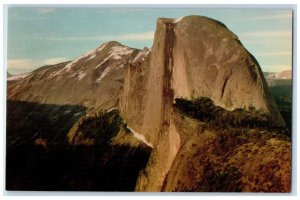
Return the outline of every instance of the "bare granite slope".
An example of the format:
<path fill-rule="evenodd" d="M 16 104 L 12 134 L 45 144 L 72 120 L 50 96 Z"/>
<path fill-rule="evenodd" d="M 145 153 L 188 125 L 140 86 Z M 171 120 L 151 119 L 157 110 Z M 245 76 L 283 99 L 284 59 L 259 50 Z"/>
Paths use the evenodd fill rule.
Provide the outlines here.
<path fill-rule="evenodd" d="M 119 42 L 112 41 L 103 44 L 99 47 L 89 52 L 70 62 L 61 63 L 53 66 L 46 66 L 29 73 L 13 76 L 8 78 L 8 99 L 13 100 L 63 105 L 63 104 L 82 105 L 88 108 L 93 108 L 98 107 L 108 109 L 117 105 L 117 101 L 119 97 L 122 88 L 125 70 L 131 60 L 134 60 L 136 55 L 140 52 L 140 50 L 127 47 L 120 44 Z"/>
<path fill-rule="evenodd" d="M 235 129 L 239 137 L 227 130 L 230 136 L 230 142 L 220 144 L 219 139 L 223 137 L 228 138 L 222 131 L 208 130 L 205 122 L 190 118 L 179 112 L 174 108 L 175 98 L 182 98 L 190 100 L 204 97 L 212 100 L 215 105 L 230 111 L 237 109 L 241 109 L 267 115 L 272 123 L 281 128 L 285 125 L 271 94 L 258 62 L 243 46 L 236 35 L 220 22 L 206 17 L 196 16 L 189 16 L 178 19 L 159 18 L 152 48 L 140 50 L 127 47 L 117 42 L 108 42 L 78 58 L 72 61 L 50 66 L 45 66 L 29 73 L 8 77 L 8 100 L 31 102 L 42 104 L 67 105 L 80 105 L 87 109 L 83 116 L 78 117 L 66 136 L 69 143 L 84 145 L 86 140 L 79 140 L 76 136 L 79 124 L 86 118 L 91 121 L 97 119 L 97 112 L 102 109 L 112 110 L 118 109 L 126 127 L 135 141 L 128 140 L 128 134 L 119 135 L 117 142 L 121 144 L 127 141 L 132 145 L 138 141 L 152 151 L 146 167 L 141 169 L 135 187 L 136 191 L 214 191 L 223 190 L 224 186 L 203 189 L 201 185 L 212 186 L 215 182 L 205 182 L 212 177 L 218 179 L 223 177 L 224 171 L 234 178 L 228 179 L 229 185 L 236 188 L 242 180 L 243 186 L 240 191 L 269 191 L 271 186 L 264 184 L 274 181 L 267 178 L 272 166 L 283 166 L 273 178 L 278 182 L 276 191 L 289 191 L 290 142 L 278 138 L 269 137 L 258 141 L 246 138 L 238 128 Z M 270 155 L 280 154 L 278 163 L 272 158 L 258 157 L 263 159 L 262 166 L 256 165 L 247 171 L 251 163 L 246 160 L 240 161 L 244 156 L 251 155 L 251 161 L 257 162 L 253 152 L 259 152 L 263 155 L 270 153 Z M 217 169 L 210 175 L 203 175 L 203 171 L 211 166 Z M 255 178 L 260 176 L 259 183 L 255 188 Z M 223 176 L 215 177 L 216 172 L 220 172 Z M 261 138 L 260 130 L 256 129 L 257 135 Z M 248 130 L 247 134 L 251 135 L 254 130 Z M 234 149 L 230 149 L 232 140 Z M 228 192 L 233 188 L 225 188 Z M 253 171 L 255 177 L 250 176 Z"/>
<path fill-rule="evenodd" d="M 175 98 L 182 97 L 188 99 L 203 97 L 208 97 L 213 100 L 215 104 L 229 110 L 233 110 L 237 108 L 254 109 L 262 113 L 266 113 L 271 116 L 273 121 L 284 127 L 284 122 L 271 95 L 258 63 L 255 59 L 243 46 L 236 35 L 226 28 L 222 23 L 205 17 L 195 16 L 188 16 L 177 20 L 164 18 L 158 19 L 153 46 L 150 53 L 143 63 L 129 67 L 126 73 L 123 94 L 120 103 L 121 113 L 129 125 L 142 134 L 154 147 L 151 157 L 146 169 L 140 173 L 136 188 L 137 191 L 160 191 L 164 180 L 180 147 L 185 141 L 181 135 L 183 130 L 176 125 L 172 106 Z"/>

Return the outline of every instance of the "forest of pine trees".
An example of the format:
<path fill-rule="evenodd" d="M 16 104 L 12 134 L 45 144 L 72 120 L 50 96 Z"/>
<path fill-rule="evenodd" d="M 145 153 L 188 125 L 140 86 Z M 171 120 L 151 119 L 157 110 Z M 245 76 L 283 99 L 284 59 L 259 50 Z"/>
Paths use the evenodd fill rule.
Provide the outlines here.
<path fill-rule="evenodd" d="M 206 97 L 202 97 L 194 100 L 189 100 L 181 98 L 175 99 L 174 107 L 182 113 L 187 115 L 191 117 L 207 123 L 209 127 L 213 127 L 219 130 L 230 128 L 245 128 L 249 129 L 254 128 L 273 131 L 285 132 L 287 131 L 276 126 L 270 116 L 264 113 L 261 113 L 252 107 L 247 110 L 240 108 L 236 109 L 232 111 L 229 111 L 219 106 L 216 106 L 210 98 Z"/>
<path fill-rule="evenodd" d="M 102 110 L 99 112 L 94 116 L 88 116 L 82 119 L 79 124 L 78 127 L 78 132 L 81 132 L 81 135 L 85 138 L 93 138 L 96 140 L 96 144 L 103 144 L 105 143 L 118 134 L 119 131 L 123 122 L 118 110 L 113 110 L 109 112 L 105 111 L 106 110 Z"/>

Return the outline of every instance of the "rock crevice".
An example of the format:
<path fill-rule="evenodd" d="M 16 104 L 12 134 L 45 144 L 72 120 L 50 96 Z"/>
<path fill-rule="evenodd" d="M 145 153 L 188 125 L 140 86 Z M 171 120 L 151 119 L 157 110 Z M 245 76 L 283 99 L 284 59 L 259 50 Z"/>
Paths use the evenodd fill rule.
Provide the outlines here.
<path fill-rule="evenodd" d="M 263 113 L 271 114 L 278 124 L 285 125 L 274 102 L 264 79 L 261 75 L 258 63 L 242 45 L 234 34 L 221 24 L 209 18 L 197 16 L 189 16 L 178 20 L 162 18 L 158 19 L 152 50 L 145 62 L 140 65 L 145 72 L 140 76 L 138 70 L 130 71 L 130 81 L 125 76 L 125 83 L 130 82 L 130 88 L 123 87 L 126 98 L 121 98 L 123 103 L 130 102 L 130 109 L 122 110 L 123 104 L 121 103 L 121 113 L 130 125 L 153 144 L 153 150 L 148 164 L 145 170 L 141 172 L 136 187 L 136 191 L 160 191 L 164 180 L 181 145 L 187 137 L 181 137 L 183 129 L 177 126 L 175 120 L 178 116 L 173 111 L 173 103 L 175 98 L 183 97 L 189 99 L 201 97 L 208 97 L 213 100 L 215 104 L 229 110 L 253 107 Z M 140 77 L 139 80 L 131 77 Z"/>

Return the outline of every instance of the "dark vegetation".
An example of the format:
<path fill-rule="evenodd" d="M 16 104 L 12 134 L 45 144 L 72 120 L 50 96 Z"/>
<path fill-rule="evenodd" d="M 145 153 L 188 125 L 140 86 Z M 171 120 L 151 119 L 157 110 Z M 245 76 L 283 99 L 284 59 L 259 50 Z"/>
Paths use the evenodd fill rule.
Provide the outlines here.
<path fill-rule="evenodd" d="M 30 138 L 33 140 L 38 138 L 42 138 L 47 139 L 48 143 L 66 143 L 66 135 L 75 122 L 82 116 L 85 115 L 86 108 L 82 106 L 76 105 L 65 105 L 43 104 L 34 103 L 30 102 L 16 101 L 11 101 L 7 100 L 7 143 L 9 147 L 18 141 L 25 141 Z"/>
<path fill-rule="evenodd" d="M 120 115 L 118 110 L 113 110 L 109 112 L 105 111 L 106 110 L 102 110 L 93 117 L 86 117 L 81 120 L 78 127 L 78 132 L 81 132 L 83 139 L 87 138 L 94 139 L 96 140 L 96 144 L 99 145 L 104 144 L 110 141 L 110 139 L 116 136 L 120 130 L 121 126 L 123 125 L 123 121 Z"/>
<path fill-rule="evenodd" d="M 275 85 L 270 87 L 275 100 L 279 110 L 283 118 L 284 119 L 288 129 L 291 130 L 292 124 L 292 86 L 290 85 Z"/>
<path fill-rule="evenodd" d="M 194 173 L 188 173 L 189 179 L 197 182 L 191 186 L 187 186 L 179 181 L 173 192 L 242 192 L 243 185 L 242 184 L 242 176 L 243 176 L 239 170 L 239 166 L 231 165 L 226 164 L 231 155 L 235 154 L 235 150 L 239 147 L 245 144 L 255 144 L 259 147 L 263 147 L 270 138 L 275 138 L 287 141 L 291 141 L 289 137 L 284 135 L 280 135 L 265 131 L 261 131 L 257 129 L 250 129 L 229 128 L 217 131 L 217 137 L 208 145 L 204 147 L 197 147 L 198 143 L 192 143 L 191 148 L 194 148 L 195 153 L 191 155 L 180 155 L 189 157 L 188 161 L 191 166 L 203 166 L 203 174 L 199 179 L 195 179 L 194 174 L 198 170 L 194 168 L 187 169 Z M 166 175 L 161 191 L 164 191 L 168 180 L 168 175 Z M 272 178 L 276 179 L 274 174 L 272 174 L 272 168 L 265 172 L 273 175 L 266 178 Z M 254 153 L 249 148 L 246 154 L 241 155 L 247 157 Z M 280 185 L 280 181 L 271 182 L 273 187 Z M 213 149 L 211 153 L 207 153 L 209 149 Z M 218 158 L 217 161 L 210 158 Z M 282 191 L 282 189 L 273 190 L 276 191 Z M 199 157 L 204 156 L 200 160 Z M 262 178 L 266 176 L 263 174 Z"/>
<path fill-rule="evenodd" d="M 33 103 L 7 101 L 7 137 L 6 160 L 6 190 L 50 191 L 133 191 L 135 187 L 136 181 L 140 170 L 146 166 L 152 149 L 142 146 L 134 148 L 128 145 L 112 145 L 107 141 L 117 133 L 120 128 L 122 120 L 117 111 L 107 112 L 101 112 L 94 119 L 86 118 L 80 126 L 80 129 L 86 137 L 93 137 L 97 139 L 96 145 L 92 146 L 77 145 L 77 146 L 68 145 L 66 139 L 66 135 L 71 127 L 85 112 L 85 108 L 78 106 L 64 105 L 60 106 L 56 105 L 44 105 Z M 37 145 L 36 141 L 41 138 L 46 141 L 46 145 Z M 109 136 L 104 136 L 106 131 Z"/>
<path fill-rule="evenodd" d="M 228 166 L 223 170 L 217 164 L 211 163 L 209 163 L 204 166 L 204 171 L 207 172 L 202 175 L 204 175 L 201 181 L 197 186 L 197 190 L 201 192 L 208 192 L 206 191 L 213 192 L 242 192 L 242 187 L 241 174 L 236 167 L 232 166 Z"/>
<path fill-rule="evenodd" d="M 236 109 L 232 111 L 229 111 L 219 106 L 216 106 L 211 99 L 206 97 L 202 97 L 191 101 L 181 98 L 176 98 L 174 106 L 181 112 L 187 115 L 207 123 L 208 128 L 212 128 L 218 130 L 223 130 L 229 128 L 256 128 L 275 131 L 286 132 L 285 130 L 277 126 L 273 121 L 270 116 L 266 114 L 262 114 L 253 107 L 248 110 L 242 109 Z"/>
<path fill-rule="evenodd" d="M 179 192 L 242 192 L 242 183 L 241 179 L 242 175 L 241 174 L 236 167 L 232 166 L 229 166 L 222 170 L 221 167 L 214 163 L 207 163 L 204 167 L 205 172 L 200 182 L 191 188 L 186 187 L 181 185 L 180 180 L 179 182 L 179 186 L 176 187 L 174 191 Z"/>
<path fill-rule="evenodd" d="M 145 148 L 139 147 L 135 149 L 127 145 L 119 146 L 106 145 L 102 146 L 81 146 L 59 145 L 49 145 L 46 149 L 41 146 L 37 146 L 29 141 L 27 143 L 19 145 L 14 148 L 7 151 L 6 170 L 6 190 L 51 191 L 134 191 L 137 178 L 140 170 L 146 166 L 151 152 L 151 148 Z"/>
<path fill-rule="evenodd" d="M 283 140 L 289 141 L 290 139 L 288 136 L 265 131 L 261 131 L 257 129 L 235 129 L 231 128 L 233 129 L 226 129 L 218 132 L 218 137 L 216 138 L 215 151 L 216 156 L 220 156 L 225 152 L 229 153 L 234 151 L 238 146 L 251 142 L 251 143 L 255 143 L 261 146 L 265 145 L 267 140 L 273 138 L 279 138 Z"/>
<path fill-rule="evenodd" d="M 213 148 L 214 155 L 221 159 L 217 163 L 211 160 L 198 164 L 204 166 L 204 174 L 198 182 L 193 188 L 188 188 L 183 184 L 179 183 L 175 191 L 181 191 L 218 192 L 237 192 L 242 191 L 242 175 L 237 166 L 230 166 L 224 165 L 228 156 L 233 154 L 238 147 L 244 144 L 251 143 L 260 146 L 264 146 L 269 139 L 275 138 L 287 141 L 290 141 L 290 131 L 286 129 L 278 127 L 274 124 L 272 122 L 267 115 L 261 114 L 253 108 L 248 111 L 241 109 L 237 109 L 232 111 L 228 111 L 218 106 L 215 106 L 211 99 L 205 97 L 190 101 L 185 99 L 176 99 L 175 108 L 183 114 L 204 122 L 204 128 L 213 131 L 217 136 L 209 148 Z M 277 179 L 271 183 L 279 187 L 280 183 Z M 199 149 L 200 152 L 194 155 L 198 156 L 203 154 L 203 150 Z M 283 189 L 281 188 L 273 191 L 280 191 Z M 291 110 L 286 104 L 286 109 Z M 281 104 L 279 108 L 283 106 L 285 104 Z M 197 146 L 197 144 L 193 144 L 192 146 Z"/>

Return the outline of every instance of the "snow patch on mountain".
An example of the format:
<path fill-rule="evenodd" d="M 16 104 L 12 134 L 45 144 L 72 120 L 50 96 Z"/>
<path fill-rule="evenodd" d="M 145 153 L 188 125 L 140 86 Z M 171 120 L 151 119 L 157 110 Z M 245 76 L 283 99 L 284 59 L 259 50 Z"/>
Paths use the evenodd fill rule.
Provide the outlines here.
<path fill-rule="evenodd" d="M 89 52 L 83 56 L 79 57 L 65 66 L 63 69 L 63 70 L 67 72 L 71 70 L 72 66 L 73 66 L 82 59 L 88 57 L 86 56 L 91 56 L 92 54 L 92 52 L 96 51 L 94 50 L 93 50 Z"/>
<path fill-rule="evenodd" d="M 133 52 L 133 49 L 127 48 L 129 47 L 121 46 L 114 46 L 109 53 L 114 59 L 118 59 L 117 60 L 122 58 L 122 56 L 130 54 Z"/>
<path fill-rule="evenodd" d="M 88 59 L 89 60 L 91 60 L 95 58 L 96 57 L 96 53 L 92 54 Z"/>
<path fill-rule="evenodd" d="M 85 78 L 86 73 L 82 71 L 80 71 L 80 72 L 77 77 L 78 77 L 78 80 L 81 80 L 84 76 Z"/>
<path fill-rule="evenodd" d="M 107 67 L 102 73 L 100 77 L 96 80 L 96 82 L 100 82 L 103 78 L 105 78 L 108 73 L 112 70 L 112 67 Z"/>
<path fill-rule="evenodd" d="M 109 60 L 111 59 L 111 58 L 115 60 L 119 60 L 123 58 L 121 57 L 131 54 L 134 50 L 127 47 L 121 46 L 114 46 L 114 48 L 113 46 L 109 52 L 109 56 L 104 59 L 101 63 L 96 66 L 96 68 L 98 68 L 102 66 L 104 64 Z"/>
<path fill-rule="evenodd" d="M 97 52 L 99 52 L 103 50 L 107 45 L 109 43 L 105 43 L 102 45 L 98 48 L 97 47 Z"/>
<path fill-rule="evenodd" d="M 110 56 L 109 56 L 102 61 L 101 63 L 96 66 L 96 70 L 98 68 L 108 61 L 112 56 L 111 54 Z"/>
<path fill-rule="evenodd" d="M 131 63 L 135 63 L 137 61 L 141 59 L 141 61 L 144 61 L 146 57 L 150 52 L 150 50 L 146 49 L 148 50 L 142 51 L 140 51 L 134 58 Z"/>
<path fill-rule="evenodd" d="M 107 43 L 100 46 L 101 47 L 92 50 L 79 57 L 70 63 L 65 66 L 64 69 L 66 72 L 70 71 L 70 70 L 72 67 L 73 66 L 78 62 L 83 59 L 85 59 L 90 60 L 95 58 L 97 53 L 97 52 L 101 52 L 107 45 Z"/>
<path fill-rule="evenodd" d="M 91 64 L 85 64 L 93 59 L 97 59 L 98 62 L 91 66 L 97 69 L 100 67 L 104 68 L 107 67 L 102 73 L 100 77 L 95 81 L 98 82 L 107 76 L 113 69 L 116 70 L 123 68 L 125 63 L 121 60 L 125 59 L 133 53 L 135 49 L 121 45 L 120 43 L 113 41 L 105 43 L 99 47 L 90 51 L 79 57 L 70 62 L 63 67 L 58 70 L 54 71 L 48 75 L 46 79 L 50 80 L 54 78 L 57 81 L 64 78 L 74 78 L 78 80 L 82 80 L 86 75 L 90 69 L 84 67 Z M 139 54 L 140 57 L 144 54 Z M 77 70 L 81 70 L 78 72 Z"/>
<path fill-rule="evenodd" d="M 101 75 L 96 81 L 97 82 L 99 82 L 103 79 L 111 72 L 114 70 L 118 70 L 124 67 L 124 63 L 118 63 L 118 64 L 110 66 L 104 69 L 104 70 Z"/>
<path fill-rule="evenodd" d="M 148 146 L 152 148 L 153 148 L 153 144 L 147 141 L 144 135 L 141 134 L 135 131 L 131 128 L 128 126 L 127 127 L 133 134 L 135 138 L 136 138 Z"/>

